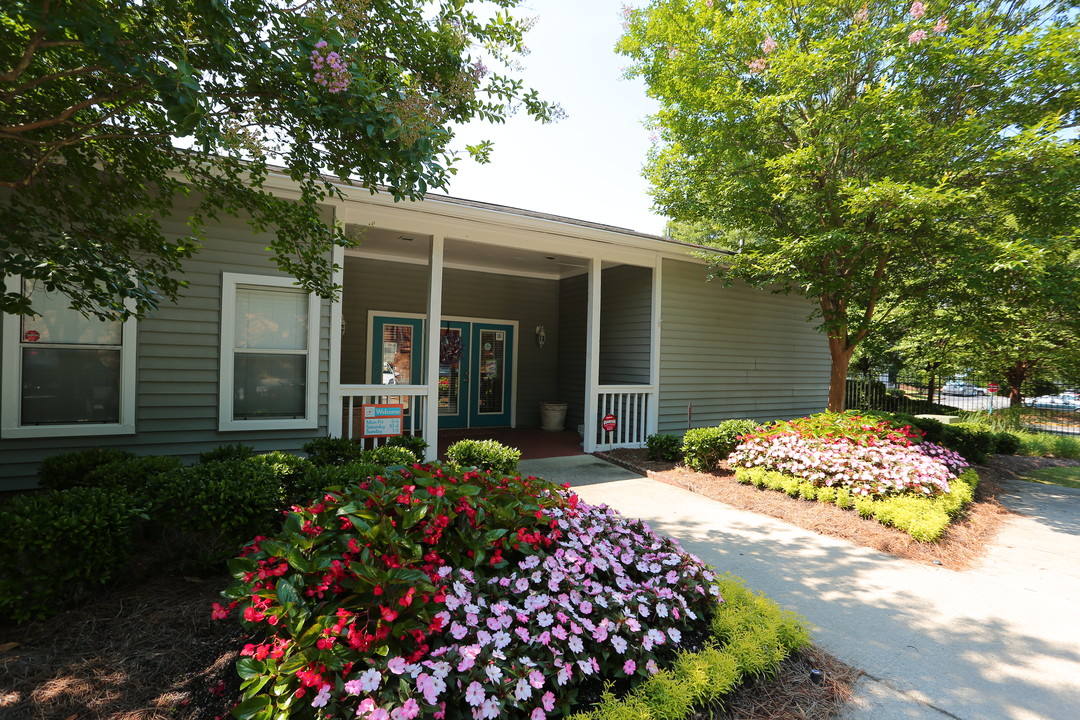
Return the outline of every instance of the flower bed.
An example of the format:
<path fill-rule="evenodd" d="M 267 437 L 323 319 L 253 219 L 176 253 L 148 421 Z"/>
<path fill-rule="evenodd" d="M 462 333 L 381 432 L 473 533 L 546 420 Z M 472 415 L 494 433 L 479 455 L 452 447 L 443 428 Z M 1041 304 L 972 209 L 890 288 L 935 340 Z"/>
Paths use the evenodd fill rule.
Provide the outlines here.
<path fill-rule="evenodd" d="M 954 451 L 922 440 L 921 430 L 886 420 L 866 418 L 854 413 L 823 414 L 777 423 L 747 435 L 729 458 L 738 480 L 812 500 L 835 503 L 840 507 L 857 509 L 863 517 L 872 517 L 906 531 L 918 540 L 937 540 L 951 521 L 973 497 L 977 477 L 962 456 Z M 955 481 L 963 473 L 963 483 Z"/>
<path fill-rule="evenodd" d="M 372 719 L 525 717 L 534 720 L 564 715 L 579 706 L 587 689 L 598 697 L 604 681 L 617 679 L 628 688 L 659 675 L 681 649 L 699 650 L 710 631 L 723 637 L 723 621 L 716 621 L 720 584 L 713 572 L 673 541 L 609 509 L 580 503 L 575 495 L 542 480 L 415 466 L 328 490 L 320 503 L 292 509 L 278 538 L 258 538 L 231 566 L 236 580 L 225 593 L 228 603 L 214 605 L 217 618 L 236 612 L 264 638 L 245 647 L 238 665 L 245 697 L 233 713 L 242 718 L 357 716 Z M 787 644 L 764 638 L 768 647 L 796 648 L 805 633 L 786 620 Z M 740 678 L 743 666 L 757 673 L 752 662 L 734 662 L 732 673 Z"/>

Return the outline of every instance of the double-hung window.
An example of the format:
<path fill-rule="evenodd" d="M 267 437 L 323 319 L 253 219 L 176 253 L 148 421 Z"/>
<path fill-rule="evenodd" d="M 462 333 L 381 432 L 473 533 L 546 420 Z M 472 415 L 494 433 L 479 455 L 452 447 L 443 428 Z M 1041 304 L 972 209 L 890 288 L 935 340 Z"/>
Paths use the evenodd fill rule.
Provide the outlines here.
<path fill-rule="evenodd" d="M 240 430 L 317 428 L 319 322 L 320 298 L 297 287 L 292 278 L 229 273 L 223 273 L 221 335 L 221 370 L 219 404 L 219 430 Z"/>
<path fill-rule="evenodd" d="M 0 421 L 0 433 L 4 438 L 78 436 L 130 434 L 135 432 L 135 367 L 136 321 L 103 321 L 85 316 L 69 307 L 70 302 L 64 294 L 47 292 L 33 281 L 8 278 L 8 292 L 21 292 L 29 297 L 36 316 L 5 315 L 3 321 L 3 406 Z"/>

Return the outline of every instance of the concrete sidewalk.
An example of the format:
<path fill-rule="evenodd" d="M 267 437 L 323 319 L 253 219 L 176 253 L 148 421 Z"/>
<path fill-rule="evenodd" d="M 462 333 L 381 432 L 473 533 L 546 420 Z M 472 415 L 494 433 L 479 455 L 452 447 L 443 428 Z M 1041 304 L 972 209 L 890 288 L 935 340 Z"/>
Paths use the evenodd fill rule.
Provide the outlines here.
<path fill-rule="evenodd" d="M 559 482 L 570 482 L 582 498 L 592 504 L 606 503 L 628 516 L 644 519 L 657 531 L 678 537 L 685 547 L 721 571 L 730 571 L 783 606 L 804 615 L 811 624 L 816 642 L 834 655 L 865 672 L 849 720 L 1080 720 L 1080 491 L 1022 483 L 1022 493 L 1004 501 L 1026 516 L 1011 519 L 978 569 L 962 573 L 918 564 L 808 531 L 774 519 L 740 510 L 638 475 L 590 456 L 577 456 L 521 462 L 521 471 Z"/>

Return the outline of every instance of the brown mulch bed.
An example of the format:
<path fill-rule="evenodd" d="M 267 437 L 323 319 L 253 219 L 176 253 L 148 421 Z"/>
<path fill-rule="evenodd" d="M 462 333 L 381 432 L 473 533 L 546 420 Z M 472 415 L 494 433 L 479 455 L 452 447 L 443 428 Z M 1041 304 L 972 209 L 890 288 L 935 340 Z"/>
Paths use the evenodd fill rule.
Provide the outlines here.
<path fill-rule="evenodd" d="M 0 627 L 0 717 L 4 720 L 88 720 L 102 718 L 113 720 L 210 720 L 227 714 L 240 685 L 233 665 L 245 640 L 238 621 L 211 621 L 210 606 L 229 579 L 224 575 L 206 578 L 158 578 L 102 592 L 93 603 L 20 627 Z"/>
<path fill-rule="evenodd" d="M 231 719 L 228 710 L 238 697 L 239 681 L 234 668 L 239 649 L 247 641 L 237 621 L 211 621 L 209 608 L 229 579 L 224 575 L 205 578 L 154 578 L 135 586 L 103 591 L 93 603 L 23 627 L 0 627 L 0 720 L 198 720 Z M 813 647 L 784 661 L 773 679 L 756 679 L 725 698 L 723 703 L 694 714 L 693 720 L 825 720 L 838 716 L 860 673 Z M 811 681 L 810 669 L 821 669 L 825 681 L 819 684 Z"/>
<path fill-rule="evenodd" d="M 598 456 L 646 476 L 695 492 L 737 508 L 770 516 L 823 535 L 833 536 L 903 558 L 956 570 L 968 569 L 980 558 L 1002 524 L 1011 513 L 997 498 L 1007 489 L 1002 481 L 1014 479 L 1019 471 L 1076 462 L 1041 458 L 1020 458 L 1013 456 L 993 456 L 987 464 L 975 468 L 980 478 L 975 500 L 960 519 L 952 524 L 942 539 L 934 543 L 919 542 L 903 531 L 861 518 L 856 512 L 839 508 L 834 505 L 792 498 L 782 493 L 739 483 L 726 463 L 713 472 L 697 472 L 671 462 L 650 461 L 644 449 L 618 449 Z"/>

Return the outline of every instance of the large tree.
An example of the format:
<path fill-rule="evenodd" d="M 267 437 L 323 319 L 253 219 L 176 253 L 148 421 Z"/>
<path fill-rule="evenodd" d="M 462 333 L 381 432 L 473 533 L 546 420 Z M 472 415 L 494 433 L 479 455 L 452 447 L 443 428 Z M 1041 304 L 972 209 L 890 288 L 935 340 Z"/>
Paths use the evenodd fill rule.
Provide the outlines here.
<path fill-rule="evenodd" d="M 1080 45 L 1076 1 L 1038 2 L 983 0 L 963 4 L 797 0 L 655 0 L 647 8 L 627 11 L 626 32 L 618 48 L 635 61 L 628 74 L 642 76 L 662 107 L 655 120 L 660 136 L 647 167 L 659 209 L 739 250 L 717 272 L 774 290 L 801 293 L 815 301 L 832 359 L 829 409 L 842 410 L 848 366 L 854 350 L 903 299 L 918 296 L 944 304 L 963 279 L 993 266 L 1006 244 L 1067 236 L 1077 228 L 1080 103 Z"/>
<path fill-rule="evenodd" d="M 69 296 L 75 308 L 104 318 L 144 313 L 182 290 L 181 261 L 198 251 L 205 221 L 221 211 L 248 218 L 255 228 L 274 231 L 273 260 L 307 289 L 329 297 L 335 293 L 327 250 L 350 241 L 321 218 L 319 203 L 337 192 L 322 173 L 411 199 L 447 184 L 453 158 L 448 148 L 453 124 L 477 118 L 498 121 L 518 107 L 545 121 L 559 111 L 504 72 L 489 72 L 484 61 L 505 70 L 521 50 L 527 23 L 509 15 L 518 0 L 10 0 L 0 17 L 0 277 L 20 276 Z M 180 194 L 191 195 L 190 236 L 165 237 L 159 223 Z M 276 164 L 299 185 L 299 198 L 277 198 L 262 187 Z M 21 291 L 0 294 L 0 312 L 33 312 Z M 483 157 L 489 148 L 481 142 L 470 149 Z"/>

